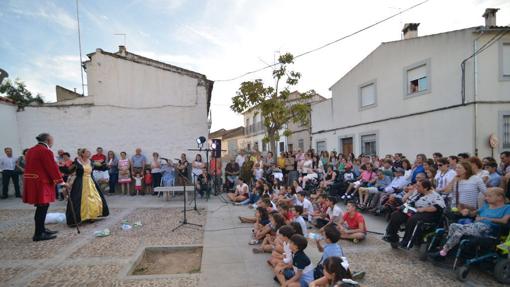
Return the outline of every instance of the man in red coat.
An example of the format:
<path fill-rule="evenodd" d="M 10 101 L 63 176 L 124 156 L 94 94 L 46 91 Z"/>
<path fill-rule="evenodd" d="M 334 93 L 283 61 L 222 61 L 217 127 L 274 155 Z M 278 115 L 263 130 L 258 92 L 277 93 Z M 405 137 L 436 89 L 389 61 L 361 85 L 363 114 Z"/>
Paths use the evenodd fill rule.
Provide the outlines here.
<path fill-rule="evenodd" d="M 26 162 L 24 177 L 24 183 L 23 202 L 35 205 L 36 209 L 34 218 L 35 222 L 35 233 L 32 241 L 50 240 L 56 238 L 56 232 L 45 228 L 44 224 L 46 216 L 50 203 L 55 201 L 55 185 L 68 186 L 64 182 L 53 154 L 50 148 L 53 144 L 53 137 L 47 133 L 42 133 L 36 137 L 38 144 L 28 150 L 25 158 Z"/>

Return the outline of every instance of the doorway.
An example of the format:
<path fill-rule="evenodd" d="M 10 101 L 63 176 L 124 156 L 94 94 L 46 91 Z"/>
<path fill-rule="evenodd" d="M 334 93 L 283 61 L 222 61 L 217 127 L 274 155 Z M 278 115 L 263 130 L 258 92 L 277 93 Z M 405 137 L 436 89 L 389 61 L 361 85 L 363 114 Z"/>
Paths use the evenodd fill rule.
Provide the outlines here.
<path fill-rule="evenodd" d="M 343 155 L 348 155 L 353 152 L 353 139 L 352 137 L 348 137 L 346 138 L 342 138 L 341 141 L 341 147 L 342 147 L 341 151 Z"/>

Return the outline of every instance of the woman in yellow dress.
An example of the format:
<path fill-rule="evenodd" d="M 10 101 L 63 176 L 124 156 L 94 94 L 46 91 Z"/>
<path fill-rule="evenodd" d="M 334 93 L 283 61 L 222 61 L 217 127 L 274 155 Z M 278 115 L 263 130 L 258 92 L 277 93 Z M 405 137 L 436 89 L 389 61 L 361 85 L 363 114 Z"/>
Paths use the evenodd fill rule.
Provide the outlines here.
<path fill-rule="evenodd" d="M 69 194 L 69 199 L 66 211 L 67 224 L 71 226 L 86 221 L 92 221 L 100 217 L 104 217 L 109 215 L 109 210 L 105 198 L 101 191 L 99 186 L 92 176 L 93 167 L 89 158 L 91 154 L 87 149 L 83 148 L 78 150 L 78 156 L 75 160 L 72 168 L 75 172 L 75 174 L 71 190 Z M 76 217 L 76 223 L 75 221 L 70 204 L 73 205 Z"/>

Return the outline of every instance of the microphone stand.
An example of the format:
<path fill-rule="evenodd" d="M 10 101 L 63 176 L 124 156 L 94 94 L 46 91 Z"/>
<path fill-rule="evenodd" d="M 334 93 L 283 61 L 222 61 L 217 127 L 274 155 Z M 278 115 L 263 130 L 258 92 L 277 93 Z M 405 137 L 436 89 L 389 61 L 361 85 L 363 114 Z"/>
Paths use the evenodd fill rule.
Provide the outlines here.
<path fill-rule="evenodd" d="M 178 226 L 171 230 L 173 232 L 179 228 L 185 226 L 185 225 L 189 225 L 193 226 L 202 227 L 202 225 L 188 222 L 187 220 L 186 205 L 187 199 L 186 184 L 188 183 L 188 179 L 185 177 L 179 172 L 178 171 L 178 176 L 183 180 L 184 184 L 183 189 L 184 187 L 184 197 L 183 201 L 184 205 L 183 214 L 183 219 Z M 197 212 L 196 207 L 196 200 L 195 203 L 195 209 Z M 196 196 L 196 189 L 195 191 L 195 198 Z"/>

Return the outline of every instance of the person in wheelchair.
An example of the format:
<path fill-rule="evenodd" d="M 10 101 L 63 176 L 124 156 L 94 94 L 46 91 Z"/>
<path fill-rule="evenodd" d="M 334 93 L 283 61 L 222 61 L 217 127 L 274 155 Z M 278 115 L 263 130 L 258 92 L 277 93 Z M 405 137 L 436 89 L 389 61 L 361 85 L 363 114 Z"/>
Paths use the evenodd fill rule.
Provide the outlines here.
<path fill-rule="evenodd" d="M 433 190 L 431 182 L 426 179 L 416 182 L 416 191 L 407 193 L 403 199 L 404 204 L 392 213 L 386 230 L 386 234 L 383 239 L 391 244 L 393 248 L 397 248 L 399 239 L 398 234 L 401 225 L 405 223 L 405 233 L 400 245 L 404 247 L 409 246 L 410 240 L 415 240 L 417 238 L 421 238 L 420 230 L 415 228 L 418 223 L 436 223 L 440 220 L 442 212 L 445 207 L 444 199 L 438 193 Z"/>
<path fill-rule="evenodd" d="M 441 256 L 447 256 L 448 252 L 458 245 L 463 236 L 485 237 L 498 235 L 500 226 L 508 223 L 510 216 L 510 204 L 506 204 L 504 190 L 498 187 L 496 188 L 489 188 L 486 193 L 485 196 L 486 203 L 479 209 L 471 214 L 476 216 L 475 222 L 467 224 L 452 223 L 449 227 L 447 240 L 439 254 Z"/>

